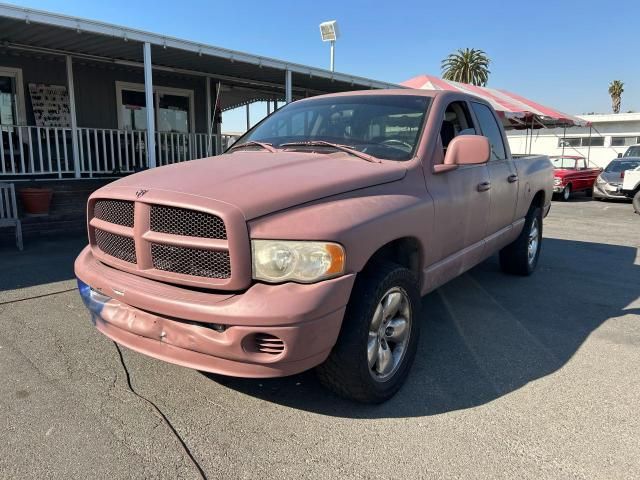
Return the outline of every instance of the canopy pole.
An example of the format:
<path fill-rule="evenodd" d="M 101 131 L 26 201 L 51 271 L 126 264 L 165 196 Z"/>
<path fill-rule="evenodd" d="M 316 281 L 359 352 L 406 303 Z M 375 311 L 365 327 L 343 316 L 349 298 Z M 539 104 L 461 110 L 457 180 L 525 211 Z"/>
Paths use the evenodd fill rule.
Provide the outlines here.
<path fill-rule="evenodd" d="M 246 107 L 246 129 L 247 131 L 250 130 L 250 104 L 247 104 Z"/>
<path fill-rule="evenodd" d="M 566 125 L 564 125 L 563 135 L 562 142 L 562 155 L 563 157 L 565 153 L 566 135 Z"/>
<path fill-rule="evenodd" d="M 207 158 L 212 155 L 211 141 L 212 139 L 212 111 L 211 92 L 210 77 L 205 77 L 206 108 L 207 116 L 207 126 L 206 153 Z"/>
<path fill-rule="evenodd" d="M 591 143 L 592 129 L 592 125 L 590 125 L 589 134 L 589 140 L 587 158 L 587 164 L 590 164 L 590 153 Z"/>
<path fill-rule="evenodd" d="M 534 122 L 535 116 L 532 116 L 531 127 L 531 133 L 529 151 L 529 155 L 531 155 L 533 140 L 534 126 Z"/>
<path fill-rule="evenodd" d="M 291 70 L 287 69 L 285 73 L 285 101 L 287 104 L 292 102 L 292 75 Z"/>

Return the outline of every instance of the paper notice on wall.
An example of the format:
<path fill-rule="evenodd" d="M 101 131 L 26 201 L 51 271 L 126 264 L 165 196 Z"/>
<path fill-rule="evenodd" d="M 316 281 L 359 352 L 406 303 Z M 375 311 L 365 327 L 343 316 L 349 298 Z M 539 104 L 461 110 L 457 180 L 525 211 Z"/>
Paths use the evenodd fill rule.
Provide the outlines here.
<path fill-rule="evenodd" d="M 29 89 L 36 126 L 47 127 L 70 127 L 70 111 L 69 98 L 66 86 L 29 83 Z"/>

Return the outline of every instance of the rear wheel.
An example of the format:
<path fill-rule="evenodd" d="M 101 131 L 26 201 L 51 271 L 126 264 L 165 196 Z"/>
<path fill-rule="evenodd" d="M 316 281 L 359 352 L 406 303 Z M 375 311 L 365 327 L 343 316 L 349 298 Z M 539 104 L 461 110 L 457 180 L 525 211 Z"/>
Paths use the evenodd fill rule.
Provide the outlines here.
<path fill-rule="evenodd" d="M 531 275 L 536 268 L 540 252 L 542 237 L 542 211 L 540 207 L 532 205 L 525 219 L 525 224 L 522 231 L 516 240 L 501 250 L 499 254 L 500 265 L 502 270 L 506 273 L 525 276 Z"/>
<path fill-rule="evenodd" d="M 383 263 L 370 268 L 359 275 L 346 311 L 343 327 L 337 342 L 325 363 L 317 367 L 317 374 L 322 384 L 341 396 L 364 403 L 380 403 L 392 397 L 402 386 L 413 362 L 417 347 L 419 332 L 418 318 L 420 307 L 420 298 L 417 280 L 411 271 L 393 263 Z"/>
<path fill-rule="evenodd" d="M 561 200 L 566 202 L 567 201 L 570 199 L 572 191 L 571 190 L 571 185 L 569 184 L 570 185 L 566 185 L 561 193 Z"/>

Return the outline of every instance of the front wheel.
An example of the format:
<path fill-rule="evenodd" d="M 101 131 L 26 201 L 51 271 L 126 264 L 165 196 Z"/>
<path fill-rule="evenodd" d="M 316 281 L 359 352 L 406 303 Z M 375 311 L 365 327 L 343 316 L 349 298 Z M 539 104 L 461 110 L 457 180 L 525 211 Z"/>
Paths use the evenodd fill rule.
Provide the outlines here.
<path fill-rule="evenodd" d="M 417 280 L 411 271 L 393 263 L 383 263 L 370 267 L 359 274 L 347 308 L 340 335 L 327 360 L 317 368 L 317 374 L 322 384 L 341 396 L 364 403 L 380 403 L 392 397 L 404 383 L 415 357 L 419 334 L 419 324 L 420 298 Z"/>
<path fill-rule="evenodd" d="M 522 231 L 516 240 L 501 250 L 499 254 L 500 265 L 502 270 L 507 273 L 524 276 L 531 275 L 535 269 L 539 258 L 542 240 L 542 208 L 532 205 L 525 219 L 525 223 Z"/>
<path fill-rule="evenodd" d="M 632 203 L 635 213 L 640 214 L 640 190 L 638 190 L 635 194 L 633 198 Z"/>

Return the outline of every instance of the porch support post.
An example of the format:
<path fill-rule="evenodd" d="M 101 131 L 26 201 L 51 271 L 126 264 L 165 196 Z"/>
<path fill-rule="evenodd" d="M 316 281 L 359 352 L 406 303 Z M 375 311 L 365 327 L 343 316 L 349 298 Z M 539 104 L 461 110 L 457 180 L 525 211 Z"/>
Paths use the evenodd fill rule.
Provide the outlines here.
<path fill-rule="evenodd" d="M 292 74 L 291 70 L 287 69 L 285 73 L 285 99 L 286 103 L 291 103 L 292 101 Z"/>
<path fill-rule="evenodd" d="M 145 93 L 145 97 L 147 124 L 147 143 L 146 147 L 147 155 L 147 162 L 148 168 L 156 168 L 155 137 L 155 125 L 154 102 L 152 76 L 151 53 L 151 47 L 149 42 L 145 42 L 143 47 L 144 65 Z"/>
<path fill-rule="evenodd" d="M 72 139 L 72 151 L 74 166 L 74 174 L 75 178 L 81 178 L 81 168 L 79 155 L 77 122 L 75 96 L 73 75 L 72 58 L 70 55 L 66 55 L 66 61 L 67 79 L 69 99 L 70 109 L 70 115 Z"/>
<path fill-rule="evenodd" d="M 215 88 L 216 95 L 216 99 L 214 107 L 214 127 L 216 132 L 215 137 L 216 140 L 215 145 L 215 154 L 219 155 L 223 153 L 222 135 L 222 114 L 218 115 L 218 111 L 222 112 L 221 111 L 220 99 L 222 94 L 222 84 L 219 80 L 216 84 L 216 90 Z"/>
<path fill-rule="evenodd" d="M 212 147 L 211 149 L 213 132 L 212 129 L 212 111 L 211 92 L 210 77 L 205 77 L 206 85 L 206 104 L 207 120 L 206 155 L 211 157 Z"/>
<path fill-rule="evenodd" d="M 250 128 L 250 104 L 247 104 L 246 107 L 246 130 L 248 131 Z"/>

